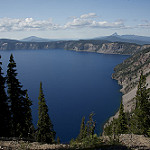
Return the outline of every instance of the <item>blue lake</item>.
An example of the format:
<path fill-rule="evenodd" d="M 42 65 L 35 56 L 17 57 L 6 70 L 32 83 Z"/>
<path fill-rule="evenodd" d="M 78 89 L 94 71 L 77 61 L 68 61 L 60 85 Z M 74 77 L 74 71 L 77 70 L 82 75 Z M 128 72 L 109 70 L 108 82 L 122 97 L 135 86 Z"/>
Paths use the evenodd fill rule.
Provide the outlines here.
<path fill-rule="evenodd" d="M 49 115 L 54 125 L 54 129 L 56 132 L 57 136 L 59 136 L 62 142 L 67 142 L 74 138 L 78 135 L 80 129 L 80 125 L 82 116 L 85 116 L 88 120 L 88 116 L 91 112 L 95 112 L 96 128 L 96 132 L 99 134 L 102 129 L 102 126 L 107 119 L 116 112 L 120 104 L 121 98 L 120 87 L 117 83 L 117 81 L 111 79 L 111 75 L 113 72 L 113 68 L 127 58 L 129 56 L 117 55 L 109 55 L 93 53 L 69 51 L 61 49 L 54 50 L 18 50 L 0 51 L 0 55 L 2 56 L 3 68 L 3 72 L 6 73 L 7 67 L 9 60 L 10 54 L 13 53 L 15 61 L 17 64 L 17 68 L 18 76 L 19 80 L 23 86 L 23 89 L 28 89 L 28 93 L 30 98 L 33 102 L 32 110 L 33 116 L 33 121 L 36 126 L 38 119 L 38 101 L 40 81 L 42 81 L 46 101 L 49 108 Z"/>

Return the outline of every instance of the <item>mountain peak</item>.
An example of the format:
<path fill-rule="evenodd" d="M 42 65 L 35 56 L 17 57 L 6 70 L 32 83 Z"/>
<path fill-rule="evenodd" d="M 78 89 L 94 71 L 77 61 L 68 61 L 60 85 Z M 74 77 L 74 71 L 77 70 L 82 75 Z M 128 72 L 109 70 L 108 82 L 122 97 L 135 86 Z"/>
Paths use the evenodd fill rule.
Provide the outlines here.
<path fill-rule="evenodd" d="M 46 39 L 34 36 L 30 36 L 30 37 L 25 38 L 20 41 L 29 42 L 45 42 L 54 41 L 50 39 Z"/>
<path fill-rule="evenodd" d="M 118 32 L 116 32 L 111 35 L 112 36 L 120 36 L 116 33 Z"/>

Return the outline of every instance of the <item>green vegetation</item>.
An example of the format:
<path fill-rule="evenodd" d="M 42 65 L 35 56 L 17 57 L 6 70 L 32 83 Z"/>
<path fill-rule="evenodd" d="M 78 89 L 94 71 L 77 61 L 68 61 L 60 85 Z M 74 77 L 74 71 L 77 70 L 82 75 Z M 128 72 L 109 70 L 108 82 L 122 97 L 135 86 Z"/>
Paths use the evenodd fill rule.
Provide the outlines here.
<path fill-rule="evenodd" d="M 10 115 L 9 111 L 8 100 L 5 90 L 5 79 L 7 78 L 3 77 L 2 69 L 1 64 L 2 66 L 2 62 L 0 62 L 0 137 L 3 136 L 9 136 L 10 134 Z M 1 60 L 1 55 L 0 58 Z"/>
<path fill-rule="evenodd" d="M 148 130 L 150 127 L 150 107 L 149 94 L 149 90 L 147 88 L 146 82 L 146 78 L 143 74 L 143 72 L 140 77 L 140 80 L 138 85 L 138 89 L 136 95 L 136 107 L 132 114 L 131 121 L 131 129 L 133 133 L 138 134 L 142 134 L 147 135 Z"/>
<path fill-rule="evenodd" d="M 136 99 L 136 106 L 134 111 L 130 113 L 125 113 L 124 111 L 122 101 L 121 103 L 119 111 L 119 115 L 118 119 L 115 119 L 111 122 L 105 126 L 104 130 L 104 134 L 106 135 L 119 134 L 130 133 L 142 135 L 150 135 L 150 104 L 149 93 L 149 89 L 147 89 L 146 78 L 147 77 L 143 75 L 143 73 L 142 72 L 139 80 L 138 87 L 135 99 Z"/>
<path fill-rule="evenodd" d="M 89 115 L 89 119 L 85 125 L 85 117 L 82 118 L 80 129 L 80 132 L 78 136 L 75 140 L 73 138 L 70 142 L 70 146 L 73 148 L 78 148 L 82 149 L 91 148 L 98 148 L 102 143 L 101 139 L 96 135 L 98 134 L 95 134 L 95 131 L 96 121 L 93 120 L 94 113 L 92 113 Z"/>
<path fill-rule="evenodd" d="M 116 118 L 112 123 L 114 124 L 111 124 L 111 128 L 109 136 L 103 137 L 104 136 L 99 136 L 96 134 L 95 133 L 95 129 L 96 121 L 93 120 L 93 118 L 94 114 L 92 112 L 89 116 L 89 120 L 85 123 L 85 117 L 83 117 L 81 123 L 80 128 L 80 132 L 76 139 L 72 139 L 70 142 L 70 148 L 73 149 L 87 149 L 91 150 L 98 149 L 105 149 L 103 150 L 110 149 L 123 149 L 125 150 L 130 149 L 125 146 L 122 146 L 119 139 L 119 135 L 115 134 L 115 132 L 119 132 L 121 130 L 117 130 L 119 129 L 119 125 L 116 129 L 116 123 L 118 123 L 118 121 Z M 124 128 L 126 132 L 126 124 L 125 126 L 124 121 L 121 121 L 122 125 L 122 131 Z M 119 120 L 124 120 L 124 118 L 123 118 Z M 119 114 L 121 115 L 120 118 L 122 115 L 122 113 Z M 108 127 L 110 127 L 109 125 Z M 108 128 L 107 129 L 108 131 Z"/>
<path fill-rule="evenodd" d="M 10 123 L 11 121 L 11 128 L 10 126 L 11 132 L 11 136 L 18 137 L 27 137 L 28 135 L 28 129 L 29 121 L 30 121 L 32 121 L 31 116 L 25 116 L 28 115 L 28 111 L 32 111 L 30 109 L 30 104 L 31 102 L 25 97 L 26 91 L 24 90 L 22 90 L 22 86 L 17 78 L 16 68 L 16 64 L 14 60 L 13 55 L 11 54 L 8 66 L 7 75 L 7 84 L 8 90 L 7 88 L 8 94 L 8 98 L 10 105 L 11 103 L 10 108 L 11 118 Z M 29 117 L 29 120 L 28 119 L 27 117 Z M 31 123 L 30 123 L 31 125 L 33 124 Z"/>
<path fill-rule="evenodd" d="M 34 130 L 35 130 L 33 125 L 32 122 L 32 113 L 31 108 L 32 102 L 29 98 L 27 91 L 26 92 L 24 104 L 24 111 L 23 109 L 24 113 L 24 117 L 25 121 L 24 127 L 23 131 L 24 129 L 24 137 L 27 137 L 33 139 L 34 137 Z"/>
<path fill-rule="evenodd" d="M 150 127 L 147 132 L 147 133 L 150 138 Z"/>
<path fill-rule="evenodd" d="M 61 142 L 59 137 L 57 137 L 57 144 L 60 144 Z"/>
<path fill-rule="evenodd" d="M 107 135 L 112 135 L 123 134 L 127 133 L 128 128 L 127 117 L 124 111 L 124 107 L 122 101 L 121 102 L 119 110 L 119 115 L 117 119 L 113 119 L 110 123 L 105 126 L 104 130 L 104 134 Z"/>
<path fill-rule="evenodd" d="M 127 133 L 127 119 L 124 111 L 124 107 L 122 101 L 121 102 L 119 111 L 118 124 L 118 131 L 117 132 L 118 134 L 122 134 Z"/>
<path fill-rule="evenodd" d="M 38 126 L 37 133 L 37 141 L 40 142 L 50 143 L 54 143 L 55 137 L 55 133 L 53 129 L 53 125 L 49 117 L 48 112 L 48 107 L 47 107 L 43 92 L 42 86 L 42 82 L 41 81 L 40 86 L 39 98 L 39 118 L 37 126 Z"/>
<path fill-rule="evenodd" d="M 43 142 L 49 143 L 53 143 L 55 139 L 55 133 L 53 129 L 53 126 L 50 119 L 48 115 L 48 108 L 45 102 L 45 100 L 42 88 L 42 83 L 40 83 L 39 105 L 39 115 L 38 128 L 36 132 L 32 122 L 32 113 L 31 108 L 32 102 L 29 97 L 27 91 L 28 90 L 22 90 L 22 86 L 23 87 L 17 78 L 17 74 L 16 65 L 13 55 L 11 54 L 8 66 L 7 72 L 7 76 L 3 77 L 2 69 L 1 64 L 2 66 L 2 62 L 0 62 L 0 137 L 14 137 L 19 138 L 30 139 L 34 140 L 37 138 L 38 141 Z M 7 89 L 8 97 L 5 91 L 5 83 L 7 83 Z"/>
<path fill-rule="evenodd" d="M 80 132 L 77 138 L 78 140 L 79 141 L 80 141 L 86 137 L 87 132 L 87 128 L 85 124 L 85 117 L 83 117 L 81 122 L 80 131 Z"/>

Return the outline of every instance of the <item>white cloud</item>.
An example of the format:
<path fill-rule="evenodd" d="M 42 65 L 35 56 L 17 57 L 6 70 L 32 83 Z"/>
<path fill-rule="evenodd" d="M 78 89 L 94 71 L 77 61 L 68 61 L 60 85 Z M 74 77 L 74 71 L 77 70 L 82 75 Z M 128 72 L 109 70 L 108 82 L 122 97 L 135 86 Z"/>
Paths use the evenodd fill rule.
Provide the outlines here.
<path fill-rule="evenodd" d="M 90 21 L 92 20 L 83 19 L 79 18 L 75 18 L 75 19 L 72 20 L 74 21 L 66 23 L 64 26 L 65 29 L 70 28 L 77 28 L 86 27 L 90 26 L 92 22 Z"/>
<path fill-rule="evenodd" d="M 79 17 L 85 19 L 99 17 L 95 14 L 97 13 L 87 13 L 89 14 L 84 14 Z"/>
<path fill-rule="evenodd" d="M 84 14 L 79 17 L 75 17 L 70 20 L 72 21 L 67 22 L 63 25 L 53 23 L 51 19 L 47 20 L 35 20 L 32 18 L 17 19 L 11 18 L 0 18 L 0 32 L 17 31 L 40 31 L 55 30 L 60 29 L 62 30 L 67 29 L 71 29 L 90 28 L 115 28 L 120 29 L 124 28 L 129 28 L 129 26 L 125 26 L 123 20 L 118 20 L 113 22 L 105 21 L 106 20 L 99 21 L 96 14 L 94 13 L 87 13 L 89 14 Z"/>
<path fill-rule="evenodd" d="M 32 22 L 33 20 L 33 18 L 26 18 L 25 21 L 28 22 Z"/>
<path fill-rule="evenodd" d="M 91 27 L 104 28 L 121 28 L 125 27 L 124 23 L 119 21 L 113 22 L 102 21 L 100 22 L 93 21 L 91 25 Z"/>
<path fill-rule="evenodd" d="M 32 18 L 19 19 L 5 18 L 0 18 L 0 30 L 1 32 L 10 31 L 24 31 L 39 30 L 52 30 L 60 28 L 57 24 L 52 23 L 51 19 L 47 20 L 35 20 Z"/>
<path fill-rule="evenodd" d="M 144 23 L 138 25 L 138 27 L 145 28 L 150 28 L 150 21 L 148 20 L 142 20 Z"/>
<path fill-rule="evenodd" d="M 79 18 L 74 18 L 72 22 L 69 22 L 64 25 L 65 30 L 66 29 L 71 28 L 82 28 L 86 27 L 97 28 L 125 28 L 125 26 L 123 20 L 119 20 L 114 22 L 100 21 L 96 21 L 92 19 L 97 16 L 95 13 L 90 13 L 88 14 L 81 15 Z"/>

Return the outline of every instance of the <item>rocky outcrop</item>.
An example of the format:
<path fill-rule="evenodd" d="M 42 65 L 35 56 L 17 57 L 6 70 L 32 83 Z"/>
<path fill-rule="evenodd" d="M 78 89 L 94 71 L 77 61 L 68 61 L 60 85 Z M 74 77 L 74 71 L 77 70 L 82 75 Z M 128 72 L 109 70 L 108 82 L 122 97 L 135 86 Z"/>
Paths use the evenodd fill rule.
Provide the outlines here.
<path fill-rule="evenodd" d="M 102 47 L 96 52 L 100 53 L 113 54 L 132 54 L 136 52 L 141 50 L 141 46 L 136 45 L 132 44 L 117 43 L 104 43 L 103 45 L 102 43 Z"/>
<path fill-rule="evenodd" d="M 120 144 L 132 149 L 133 150 L 149 150 L 150 148 L 150 138 L 146 137 L 143 136 L 145 135 L 141 135 L 127 134 L 122 134 L 120 135 L 115 137 L 115 139 L 114 138 L 114 137 L 111 138 L 107 136 L 103 136 L 102 139 L 105 143 L 109 142 L 111 140 L 117 140 Z"/>

